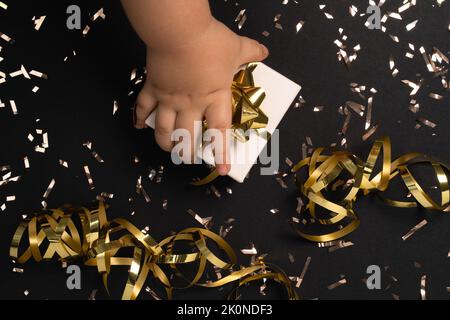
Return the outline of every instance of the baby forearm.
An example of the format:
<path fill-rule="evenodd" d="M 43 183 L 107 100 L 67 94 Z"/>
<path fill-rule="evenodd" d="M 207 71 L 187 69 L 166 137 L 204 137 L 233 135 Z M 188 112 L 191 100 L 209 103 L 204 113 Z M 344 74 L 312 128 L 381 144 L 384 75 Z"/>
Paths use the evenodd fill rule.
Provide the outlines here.
<path fill-rule="evenodd" d="M 213 19 L 210 10 L 208 0 L 122 0 L 123 6 L 132 25 L 141 38 L 149 48 L 156 49 L 170 49 L 179 47 L 193 39 L 207 29 Z"/>

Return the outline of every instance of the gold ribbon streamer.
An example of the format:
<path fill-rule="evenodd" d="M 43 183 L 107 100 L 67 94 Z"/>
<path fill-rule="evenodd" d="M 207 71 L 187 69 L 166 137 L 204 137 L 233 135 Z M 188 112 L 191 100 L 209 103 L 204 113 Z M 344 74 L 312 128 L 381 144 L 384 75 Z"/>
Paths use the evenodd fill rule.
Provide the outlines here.
<path fill-rule="evenodd" d="M 78 258 L 84 258 L 86 266 L 95 266 L 102 277 L 105 287 L 108 292 L 108 278 L 113 266 L 127 266 L 129 270 L 128 278 L 121 299 L 137 299 L 150 273 L 165 289 L 168 299 L 172 297 L 173 289 L 188 288 L 195 285 L 208 288 L 219 287 L 231 283 L 235 284 L 235 289 L 230 293 L 229 299 L 235 294 L 237 289 L 248 283 L 262 279 L 273 279 L 284 286 L 289 299 L 299 299 L 288 277 L 277 267 L 260 260 L 248 267 L 233 272 L 237 258 L 233 249 L 222 237 L 206 229 L 200 228 L 187 228 L 158 242 L 150 235 L 141 231 L 127 220 L 120 218 L 108 221 L 106 215 L 106 208 L 102 201 L 97 206 L 91 209 L 66 206 L 38 214 L 21 222 L 15 232 L 10 247 L 10 256 L 20 263 L 24 263 L 32 258 L 36 261 L 49 260 L 57 256 L 63 261 L 71 261 Z M 223 271 L 229 271 L 230 274 L 214 282 L 200 283 L 206 272 L 207 263 Z M 191 280 L 179 270 L 180 265 L 197 263 L 197 270 Z M 226 255 L 226 261 L 219 257 L 210 250 L 207 243 L 213 243 Z M 184 287 L 176 287 L 171 282 L 173 274 L 187 283 Z M 192 248 L 191 252 L 179 253 L 175 251 L 181 242 Z M 27 232 L 29 247 L 20 253 L 21 242 Z M 132 256 L 118 256 L 121 249 L 132 249 Z M 77 228 L 73 219 L 78 216 L 81 232 Z M 173 270 L 170 274 L 163 269 Z"/>
<path fill-rule="evenodd" d="M 362 191 L 365 196 L 373 192 L 388 205 L 403 208 L 422 206 L 427 209 L 431 209 L 443 211 L 449 211 L 449 202 L 450 196 L 447 173 L 450 167 L 421 153 L 408 153 L 391 162 L 391 143 L 389 137 L 384 137 L 375 141 L 370 151 L 367 159 L 364 163 L 356 156 L 348 152 L 340 151 L 334 151 L 329 155 L 323 155 L 325 148 L 319 148 L 314 151 L 311 156 L 300 161 L 290 170 L 294 173 L 305 167 L 308 167 L 308 176 L 304 182 L 296 174 L 296 184 L 302 194 L 309 200 L 303 211 L 315 220 L 315 225 L 330 225 L 334 230 L 330 232 L 323 232 L 318 234 L 305 231 L 305 224 L 292 222 L 298 234 L 307 240 L 319 242 L 327 242 L 341 238 L 355 230 L 360 224 L 359 218 L 353 210 L 353 205 L 357 199 L 358 192 Z M 434 169 L 441 193 L 441 204 L 436 203 L 423 189 L 418 183 L 410 171 L 411 166 L 420 163 L 429 163 Z M 352 183 L 347 194 L 341 201 L 335 202 L 326 199 L 322 191 L 332 184 L 343 171 L 350 173 Z M 387 198 L 380 193 L 387 189 L 390 181 L 399 175 L 415 201 L 400 201 Z M 383 152 L 381 171 L 374 175 L 373 171 L 377 160 Z M 327 215 L 319 217 L 317 213 L 317 205 L 327 210 Z"/>
<path fill-rule="evenodd" d="M 235 74 L 231 88 L 232 94 L 232 133 L 234 138 L 241 142 L 247 142 L 250 137 L 244 133 L 249 129 L 253 129 L 260 133 L 266 132 L 265 129 L 268 123 L 268 118 L 260 108 L 261 105 L 264 100 L 266 95 L 263 89 L 255 86 L 253 75 L 253 71 L 258 66 L 255 64 L 250 64 L 244 69 L 240 70 Z M 190 183 L 195 186 L 199 186 L 207 184 L 211 182 L 219 176 L 218 172 L 214 169 L 210 174 L 198 181 Z M 269 137 L 269 135 L 260 135 L 264 137 Z"/>

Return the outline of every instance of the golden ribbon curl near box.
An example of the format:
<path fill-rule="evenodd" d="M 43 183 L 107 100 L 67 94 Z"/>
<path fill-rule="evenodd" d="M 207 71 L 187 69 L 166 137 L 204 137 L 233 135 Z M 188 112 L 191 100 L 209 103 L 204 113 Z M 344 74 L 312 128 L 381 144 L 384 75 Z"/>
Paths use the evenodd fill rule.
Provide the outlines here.
<path fill-rule="evenodd" d="M 427 209 L 431 209 L 450 212 L 449 200 L 450 196 L 447 172 L 450 171 L 448 166 L 421 153 L 407 153 L 392 161 L 391 157 L 391 143 L 389 137 L 383 137 L 375 141 L 365 163 L 355 155 L 345 151 L 334 151 L 329 155 L 325 155 L 326 148 L 319 148 L 314 151 L 311 156 L 300 161 L 290 171 L 294 173 L 305 167 L 309 173 L 304 181 L 296 174 L 296 183 L 302 195 L 309 200 L 303 211 L 313 218 L 317 225 L 322 229 L 321 233 L 313 233 L 305 231 L 306 226 L 299 221 L 292 223 L 300 236 L 310 241 L 323 242 L 331 241 L 341 238 L 355 230 L 359 226 L 360 221 L 353 208 L 359 192 L 365 195 L 374 193 L 387 204 L 394 207 L 407 208 L 421 206 Z M 423 163 L 429 163 L 434 170 L 439 185 L 441 196 L 441 204 L 437 203 L 423 190 L 410 171 L 410 166 Z M 352 182 L 346 195 L 340 202 L 334 202 L 325 198 L 323 191 L 335 181 L 344 170 L 351 175 Z M 401 201 L 387 198 L 381 193 L 387 189 L 390 181 L 399 175 L 414 199 L 414 201 Z M 374 174 L 373 170 L 382 151 L 383 155 L 381 172 Z M 328 214 L 324 217 L 317 214 L 317 206 L 328 210 Z M 331 226 L 333 231 L 323 233 L 323 226 Z"/>
<path fill-rule="evenodd" d="M 251 64 L 245 68 L 237 72 L 234 76 L 231 88 L 232 96 L 232 133 L 233 137 L 242 143 L 248 142 L 249 136 L 244 134 L 250 129 L 254 129 L 260 134 L 267 133 L 263 137 L 269 138 L 269 134 L 265 129 L 268 123 L 268 116 L 259 108 L 266 97 L 265 91 L 260 87 L 255 86 L 253 72 L 257 65 Z M 191 182 L 191 184 L 197 186 L 208 184 L 219 176 L 217 170 L 213 170 L 210 174 L 198 181 Z M 208 128 L 206 122 L 204 122 L 204 129 Z"/>
<path fill-rule="evenodd" d="M 72 261 L 78 258 L 85 259 L 85 265 L 96 267 L 102 276 L 104 285 L 108 292 L 108 278 L 113 266 L 127 266 L 130 270 L 121 299 L 136 299 L 150 274 L 162 284 L 169 299 L 172 298 L 173 290 L 198 286 L 209 288 L 218 287 L 231 283 L 236 285 L 228 297 L 233 298 L 240 287 L 251 282 L 262 279 L 272 279 L 282 284 L 286 290 L 289 299 L 299 299 L 291 282 L 281 269 L 260 259 L 250 266 L 233 271 L 237 260 L 235 252 L 223 238 L 207 229 L 199 228 L 187 228 L 158 242 L 149 234 L 143 232 L 123 217 L 107 221 L 105 205 L 100 201 L 98 206 L 91 209 L 85 208 L 75 208 L 68 205 L 24 219 L 17 228 L 11 243 L 10 256 L 20 263 L 24 263 L 32 258 L 36 261 L 49 260 L 57 256 L 63 261 Z M 205 274 L 208 263 L 222 271 L 229 270 L 230 274 L 215 281 L 203 283 L 202 278 Z M 180 265 L 197 263 L 197 270 L 194 277 L 190 279 L 179 270 Z M 172 285 L 168 272 L 163 270 L 165 266 L 181 279 L 185 280 L 186 285 L 180 288 Z M 207 242 L 213 242 L 227 257 L 227 261 L 222 260 L 208 248 Z M 181 243 L 186 243 L 194 249 L 190 252 L 177 253 L 176 248 Z M 27 231 L 28 235 L 28 246 L 23 253 L 19 253 L 22 239 Z M 120 251 L 127 248 L 133 250 L 132 256 L 119 256 Z M 78 218 L 81 231 L 77 227 L 74 218 Z M 46 245 L 46 250 L 42 255 L 41 251 Z"/>

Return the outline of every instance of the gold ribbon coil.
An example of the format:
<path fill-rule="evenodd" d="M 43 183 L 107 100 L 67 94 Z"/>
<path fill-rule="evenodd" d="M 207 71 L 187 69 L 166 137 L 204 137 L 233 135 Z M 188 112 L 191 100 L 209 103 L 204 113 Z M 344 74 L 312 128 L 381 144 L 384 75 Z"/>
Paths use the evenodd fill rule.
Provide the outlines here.
<path fill-rule="evenodd" d="M 229 299 L 243 285 L 261 279 L 273 279 L 284 286 L 289 299 L 299 299 L 288 277 L 277 267 L 260 260 L 248 267 L 236 270 L 236 254 L 229 244 L 217 234 L 202 228 L 187 228 L 158 242 L 149 234 L 140 230 L 126 219 L 118 218 L 108 221 L 106 215 L 106 208 L 102 201 L 93 208 L 74 208 L 68 205 L 24 219 L 17 228 L 11 243 L 10 256 L 20 263 L 24 263 L 32 258 L 37 262 L 51 259 L 58 255 L 61 261 L 72 261 L 78 258 L 83 258 L 86 265 L 96 267 L 102 276 L 104 285 L 108 292 L 108 278 L 113 266 L 127 266 L 129 270 L 128 278 L 121 299 L 137 299 L 150 273 L 162 285 L 168 298 L 172 297 L 173 289 L 188 288 L 195 285 L 209 288 L 218 287 L 232 283 L 236 286 L 230 294 Z M 230 272 L 227 276 L 211 282 L 201 282 L 207 270 L 208 263 L 218 270 Z M 189 278 L 179 270 L 182 265 L 197 264 L 197 271 Z M 225 261 L 210 250 L 208 243 L 214 243 L 226 257 Z M 28 232 L 28 247 L 20 254 L 21 241 Z M 177 279 L 185 283 L 181 286 L 172 285 L 172 274 Z M 132 256 L 120 256 L 118 252 L 132 251 Z M 180 246 L 190 248 L 187 252 L 177 253 Z M 77 228 L 74 218 L 78 218 L 77 225 L 81 225 L 81 231 Z"/>
<path fill-rule="evenodd" d="M 332 241 L 345 236 L 355 230 L 360 224 L 359 218 L 353 210 L 353 206 L 359 193 L 366 195 L 374 193 L 386 203 L 392 206 L 403 208 L 415 207 L 420 205 L 427 209 L 431 209 L 443 211 L 449 211 L 449 200 L 450 196 L 447 173 L 450 169 L 444 164 L 420 153 L 412 153 L 404 154 L 392 162 L 391 158 L 391 143 L 389 137 L 384 137 L 375 141 L 365 163 L 356 156 L 346 151 L 333 151 L 329 156 L 324 154 L 326 148 L 319 148 L 314 151 L 311 156 L 300 161 L 292 168 L 291 172 L 297 172 L 306 166 L 308 173 L 306 179 L 302 179 L 296 173 L 296 183 L 302 195 L 309 200 L 302 212 L 313 219 L 312 226 L 319 226 L 320 231 L 318 234 L 305 231 L 306 226 L 311 227 L 310 224 L 305 223 L 306 219 L 302 222 L 292 222 L 298 234 L 305 239 L 318 242 L 325 242 Z M 441 195 L 441 201 L 439 205 L 423 190 L 410 171 L 411 166 L 420 163 L 429 163 L 434 170 L 438 182 Z M 342 172 L 349 173 L 351 182 L 347 194 L 340 201 L 336 202 L 329 200 L 323 195 L 323 191 L 333 184 Z M 390 182 L 395 176 L 400 176 L 414 200 L 410 201 L 400 201 L 387 198 L 381 193 L 387 189 Z M 374 167 L 383 152 L 381 171 L 374 174 Z M 317 205 L 327 210 L 326 216 L 317 214 Z M 332 228 L 331 232 L 323 232 L 324 228 Z"/>

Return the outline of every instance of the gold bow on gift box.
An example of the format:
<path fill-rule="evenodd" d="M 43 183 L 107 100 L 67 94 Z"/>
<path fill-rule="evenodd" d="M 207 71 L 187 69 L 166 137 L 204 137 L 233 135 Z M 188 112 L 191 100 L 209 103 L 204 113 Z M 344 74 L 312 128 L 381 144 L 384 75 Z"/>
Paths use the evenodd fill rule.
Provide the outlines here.
<path fill-rule="evenodd" d="M 231 88 L 232 94 L 232 134 L 238 141 L 244 143 L 249 140 L 249 135 L 245 133 L 250 129 L 256 130 L 264 139 L 270 139 L 270 133 L 266 129 L 268 122 L 268 116 L 262 111 L 260 107 L 266 96 L 265 91 L 260 87 L 256 87 L 254 82 L 253 73 L 258 64 L 251 64 L 240 70 L 235 74 Z M 201 186 L 210 183 L 219 176 L 217 170 L 213 170 L 209 175 L 197 181 L 190 183 L 195 186 Z M 205 120 L 203 129 L 207 130 L 207 124 Z"/>
<path fill-rule="evenodd" d="M 234 77 L 231 89 L 232 91 L 232 105 L 233 111 L 232 124 L 233 134 L 239 141 L 244 142 L 248 141 L 249 137 L 244 135 L 244 132 L 250 129 L 256 129 L 254 130 L 264 129 L 268 123 L 268 118 L 260 108 L 261 105 L 264 100 L 266 95 L 263 89 L 254 85 L 253 72 L 257 65 L 253 64 L 237 72 Z"/>

